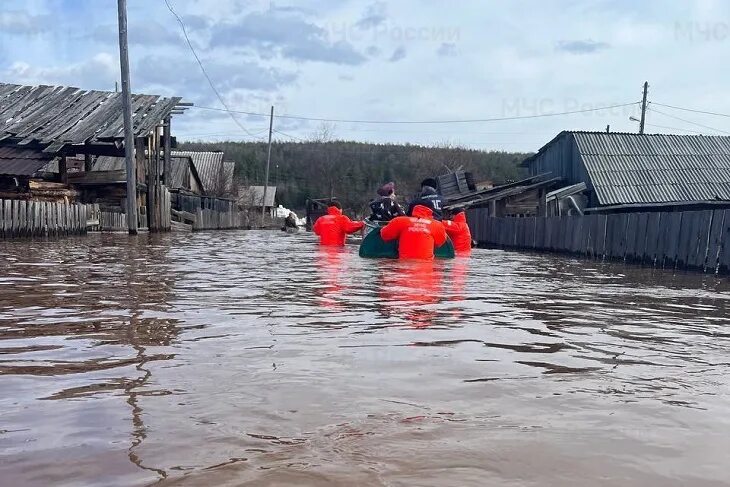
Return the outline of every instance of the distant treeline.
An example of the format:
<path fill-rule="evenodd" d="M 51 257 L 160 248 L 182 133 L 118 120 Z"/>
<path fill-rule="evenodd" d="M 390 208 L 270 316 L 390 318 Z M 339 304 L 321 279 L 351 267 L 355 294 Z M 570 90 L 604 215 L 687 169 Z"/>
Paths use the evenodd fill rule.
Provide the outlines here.
<path fill-rule="evenodd" d="M 490 180 L 501 183 L 523 177 L 523 169 L 518 166 L 529 154 L 501 152 L 490 152 L 454 147 L 429 147 L 413 145 L 376 144 L 346 141 L 273 143 L 269 183 L 277 186 L 277 203 L 296 209 L 303 208 L 307 198 L 337 197 L 345 207 L 357 212 L 363 212 L 379 186 L 388 181 L 395 181 L 399 197 L 409 197 L 418 189 L 421 179 L 446 173 L 448 168 L 473 172 L 476 181 Z M 187 150 L 223 150 L 226 160 L 235 161 L 235 175 L 238 186 L 263 185 L 268 144 L 260 142 L 182 142 L 181 148 Z"/>

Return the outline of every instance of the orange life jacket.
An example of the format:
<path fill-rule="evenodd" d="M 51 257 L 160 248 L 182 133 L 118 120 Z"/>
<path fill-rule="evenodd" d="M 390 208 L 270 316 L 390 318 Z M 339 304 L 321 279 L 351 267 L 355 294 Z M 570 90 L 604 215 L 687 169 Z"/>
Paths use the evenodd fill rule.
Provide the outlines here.
<path fill-rule="evenodd" d="M 397 217 L 383 227 L 380 234 L 383 240 L 388 241 L 398 239 L 399 259 L 434 259 L 434 248 L 445 244 L 447 236 L 443 224 L 433 219 L 433 213 L 431 209 L 422 205 L 416 205 L 413 209 L 411 217 L 403 216 Z"/>
<path fill-rule="evenodd" d="M 321 245 L 327 245 L 344 246 L 347 234 L 355 232 L 363 228 L 364 222 L 354 222 L 344 215 L 340 209 L 334 206 L 330 206 L 327 211 L 328 214 L 321 217 L 316 220 L 312 230 L 319 236 Z"/>
<path fill-rule="evenodd" d="M 464 254 L 465 253 L 471 253 L 472 241 L 470 230 L 467 222 L 465 213 L 462 212 L 455 215 L 452 220 L 444 220 L 443 222 L 447 234 L 450 238 L 454 246 L 455 252 Z"/>

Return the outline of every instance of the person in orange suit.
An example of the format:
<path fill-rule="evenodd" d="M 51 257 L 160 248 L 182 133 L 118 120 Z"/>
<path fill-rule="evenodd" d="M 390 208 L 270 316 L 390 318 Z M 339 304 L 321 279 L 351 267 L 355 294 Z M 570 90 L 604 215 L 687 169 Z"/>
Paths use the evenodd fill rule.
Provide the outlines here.
<path fill-rule="evenodd" d="M 463 209 L 456 210 L 451 220 L 443 220 L 445 231 L 452 241 L 455 252 L 463 255 L 471 253 L 472 243 L 472 239 L 469 227 L 466 219 L 466 215 Z"/>
<path fill-rule="evenodd" d="M 362 229 L 365 223 L 361 222 L 355 222 L 342 213 L 340 202 L 333 201 L 328 208 L 327 214 L 317 219 L 313 227 L 313 232 L 320 237 L 320 244 L 331 246 L 344 246 L 347 234 L 350 234 Z"/>
<path fill-rule="evenodd" d="M 434 249 L 446 243 L 447 236 L 443 224 L 433 219 L 433 213 L 431 209 L 422 205 L 417 205 L 413 208 L 412 216 L 399 216 L 389 222 L 381 231 L 380 236 L 385 241 L 398 240 L 399 259 L 434 259 Z"/>

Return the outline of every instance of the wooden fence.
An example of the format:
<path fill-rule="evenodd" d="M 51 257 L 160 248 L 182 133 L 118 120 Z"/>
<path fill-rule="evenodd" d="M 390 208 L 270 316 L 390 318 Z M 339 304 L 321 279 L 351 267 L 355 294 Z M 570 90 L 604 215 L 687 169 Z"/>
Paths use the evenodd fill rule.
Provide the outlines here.
<path fill-rule="evenodd" d="M 59 237 L 71 235 L 83 235 L 89 231 L 118 232 L 126 232 L 128 227 L 125 213 L 102 210 L 98 204 L 71 204 L 35 201 L 15 200 L 0 200 L 0 238 L 5 239 L 31 237 Z M 170 225 L 169 209 L 167 212 L 168 230 Z M 141 215 L 140 220 L 146 219 L 146 215 Z"/>
<path fill-rule="evenodd" d="M 85 234 L 87 230 L 87 210 L 86 205 L 20 200 L 0 200 L 0 233 L 3 238 L 12 238 L 42 236 L 62 236 L 80 234 Z"/>
<path fill-rule="evenodd" d="M 662 268 L 690 269 L 723 273 L 730 273 L 730 211 L 725 209 L 682 212 L 633 213 L 566 217 L 487 218 L 487 209 L 469 209 L 468 218 L 473 237 L 480 244 L 488 246 L 574 254 L 599 259 L 616 260 Z"/>
<path fill-rule="evenodd" d="M 245 215 L 238 211 L 237 205 L 235 200 L 202 196 L 179 194 L 181 193 L 172 194 L 172 199 L 171 204 L 176 214 L 192 215 L 194 218 L 190 217 L 185 220 L 192 222 L 192 230 L 225 229 L 242 228 L 245 224 Z"/>

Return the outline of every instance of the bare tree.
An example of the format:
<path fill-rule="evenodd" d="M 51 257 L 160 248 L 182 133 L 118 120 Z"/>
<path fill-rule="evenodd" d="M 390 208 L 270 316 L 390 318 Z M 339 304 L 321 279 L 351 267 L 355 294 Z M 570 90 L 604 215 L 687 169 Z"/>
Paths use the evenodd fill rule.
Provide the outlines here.
<path fill-rule="evenodd" d="M 316 144 L 320 154 L 321 165 L 319 167 L 322 179 L 328 183 L 329 189 L 329 199 L 335 198 L 335 187 L 340 178 L 338 173 L 339 165 L 338 156 L 333 152 L 337 149 L 325 147 L 334 140 L 336 125 L 332 123 L 322 122 L 312 134 L 310 140 Z"/>

